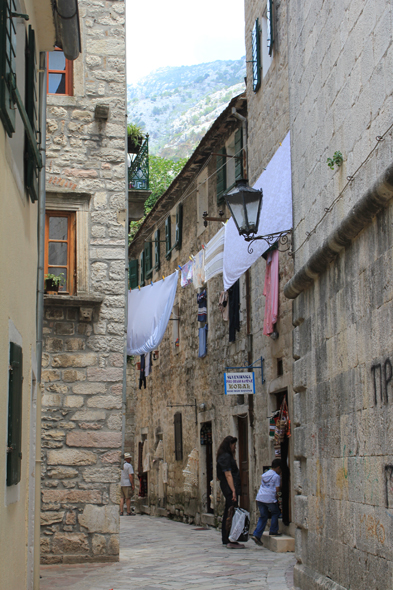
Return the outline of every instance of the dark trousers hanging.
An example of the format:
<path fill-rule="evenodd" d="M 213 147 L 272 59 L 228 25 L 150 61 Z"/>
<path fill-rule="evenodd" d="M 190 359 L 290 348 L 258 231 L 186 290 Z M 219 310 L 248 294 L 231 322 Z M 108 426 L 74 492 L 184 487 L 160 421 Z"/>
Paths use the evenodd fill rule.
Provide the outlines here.
<path fill-rule="evenodd" d="M 240 296 L 239 281 L 238 279 L 228 291 L 229 318 L 229 342 L 234 342 L 236 339 L 236 331 L 240 331 Z"/>
<path fill-rule="evenodd" d="M 145 366 L 145 355 L 141 355 L 140 360 L 141 366 L 140 370 L 139 385 L 139 389 L 143 388 L 142 387 L 142 384 L 144 384 L 144 388 L 146 389 L 146 385 Z"/>

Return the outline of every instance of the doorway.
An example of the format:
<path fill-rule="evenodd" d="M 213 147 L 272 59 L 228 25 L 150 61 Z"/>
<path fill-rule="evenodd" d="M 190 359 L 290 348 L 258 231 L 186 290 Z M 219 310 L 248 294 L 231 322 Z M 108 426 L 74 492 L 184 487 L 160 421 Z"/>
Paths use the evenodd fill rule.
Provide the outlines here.
<path fill-rule="evenodd" d="M 240 507 L 250 512 L 249 483 L 249 460 L 248 437 L 248 417 L 238 417 L 238 438 L 239 460 L 239 466 L 241 485 Z"/>
<path fill-rule="evenodd" d="M 206 494 L 206 513 L 214 514 L 214 509 L 212 508 L 210 495 L 212 494 L 211 486 L 211 482 L 213 479 L 213 460 L 212 437 L 212 422 L 207 422 L 202 424 L 200 432 L 200 444 L 205 450 L 205 469 L 204 471 L 205 481 L 203 482 L 204 494 Z"/>
<path fill-rule="evenodd" d="M 289 446 L 290 440 L 286 435 L 281 444 L 281 466 L 282 472 L 281 481 L 282 503 L 282 520 L 284 525 L 288 526 L 291 521 L 290 473 L 289 464 Z M 281 407 L 285 399 L 288 407 L 288 397 L 287 390 L 275 393 L 276 401 L 276 410 L 280 410 Z"/>

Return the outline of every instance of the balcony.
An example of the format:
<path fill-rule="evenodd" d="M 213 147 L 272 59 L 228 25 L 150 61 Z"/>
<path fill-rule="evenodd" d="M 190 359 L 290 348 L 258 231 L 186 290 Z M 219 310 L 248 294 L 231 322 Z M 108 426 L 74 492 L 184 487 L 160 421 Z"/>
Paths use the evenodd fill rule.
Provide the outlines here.
<path fill-rule="evenodd" d="M 138 221 L 144 216 L 144 206 L 145 202 L 150 195 L 152 191 L 149 190 L 149 162 L 148 141 L 149 137 L 147 134 L 138 151 L 131 161 L 128 171 L 128 193 L 129 215 L 129 221 Z"/>

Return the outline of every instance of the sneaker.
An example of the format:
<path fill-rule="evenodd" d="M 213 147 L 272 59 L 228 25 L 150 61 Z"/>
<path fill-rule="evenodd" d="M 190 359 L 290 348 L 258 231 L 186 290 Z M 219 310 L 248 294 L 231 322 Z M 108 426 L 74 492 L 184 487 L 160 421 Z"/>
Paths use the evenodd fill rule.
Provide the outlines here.
<path fill-rule="evenodd" d="M 120 512 L 120 516 L 123 516 L 123 512 Z"/>
<path fill-rule="evenodd" d="M 251 535 L 251 538 L 257 545 L 262 546 L 263 546 L 263 544 L 260 538 L 257 537 L 253 535 Z"/>
<path fill-rule="evenodd" d="M 245 548 L 245 545 L 237 542 L 231 543 L 233 542 L 229 542 L 226 546 L 231 549 L 240 549 Z"/>
<path fill-rule="evenodd" d="M 278 532 L 277 533 L 273 533 L 269 532 L 270 537 L 271 536 L 276 536 L 274 537 L 281 536 L 282 536 L 282 533 Z"/>

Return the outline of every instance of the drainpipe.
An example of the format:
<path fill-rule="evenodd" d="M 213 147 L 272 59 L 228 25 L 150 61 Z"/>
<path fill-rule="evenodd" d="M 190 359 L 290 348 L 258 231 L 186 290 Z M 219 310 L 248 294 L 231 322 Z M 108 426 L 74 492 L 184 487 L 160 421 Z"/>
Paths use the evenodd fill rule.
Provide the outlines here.
<path fill-rule="evenodd" d="M 122 443 L 121 452 L 124 453 L 126 419 L 127 397 L 127 342 L 126 337 L 128 325 L 128 275 L 129 271 L 128 252 L 129 215 L 128 204 L 128 166 L 127 143 L 127 113 L 126 111 L 125 120 L 125 130 L 124 134 L 125 148 L 124 147 L 125 155 L 125 321 L 124 331 L 125 337 L 124 352 L 123 375 L 122 404 Z M 127 85 L 125 85 L 125 98 L 126 110 L 127 108 Z M 125 72 L 127 72 L 127 60 L 125 55 Z"/>
<path fill-rule="evenodd" d="M 40 520 L 41 504 L 40 500 L 41 468 L 41 387 L 42 352 L 43 317 L 44 309 L 44 251 L 45 229 L 45 201 L 46 197 L 45 184 L 46 142 L 46 85 L 47 81 L 46 66 L 46 53 L 41 51 L 40 56 L 39 78 L 40 90 L 40 115 L 41 145 L 40 149 L 43 165 L 39 174 L 38 221 L 38 259 L 37 282 L 37 315 L 36 338 L 37 372 L 36 433 L 35 490 L 35 511 L 34 534 L 34 562 L 33 585 L 34 590 L 39 590 L 40 584 Z"/>

